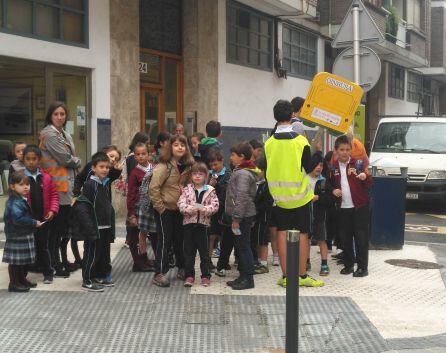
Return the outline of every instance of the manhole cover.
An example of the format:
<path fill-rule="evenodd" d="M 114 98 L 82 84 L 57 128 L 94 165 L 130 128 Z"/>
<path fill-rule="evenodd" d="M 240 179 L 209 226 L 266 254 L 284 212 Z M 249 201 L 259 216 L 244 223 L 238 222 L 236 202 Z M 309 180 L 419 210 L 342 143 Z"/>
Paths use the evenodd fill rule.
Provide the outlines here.
<path fill-rule="evenodd" d="M 385 261 L 387 263 L 396 266 L 404 267 L 414 269 L 439 269 L 444 267 L 444 266 L 431 262 L 422 261 L 411 259 L 390 259 Z"/>

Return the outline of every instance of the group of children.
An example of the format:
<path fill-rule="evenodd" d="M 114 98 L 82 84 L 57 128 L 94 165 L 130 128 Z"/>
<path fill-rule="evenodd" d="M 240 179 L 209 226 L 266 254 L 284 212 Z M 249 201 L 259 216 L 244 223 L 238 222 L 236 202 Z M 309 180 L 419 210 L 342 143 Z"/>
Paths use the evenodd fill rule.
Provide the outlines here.
<path fill-rule="evenodd" d="M 110 246 L 115 236 L 115 220 L 111 197 L 111 183 L 117 179 L 117 187 L 127 198 L 126 242 L 133 258 L 132 272 L 154 272 L 153 283 L 161 287 L 168 287 L 170 282 L 169 269 L 178 267 L 177 278 L 183 281 L 186 288 L 195 285 L 195 258 L 198 251 L 200 258 L 201 286 L 209 286 L 212 272 L 224 278 L 230 268 L 229 259 L 234 249 L 239 277 L 226 283 L 234 290 L 254 288 L 254 275 L 268 272 L 268 243 L 272 243 L 273 265 L 279 266 L 278 231 L 274 215 L 275 201 L 270 192 L 261 161 L 263 157 L 263 144 L 255 140 L 236 144 L 230 148 L 230 167 L 226 166 L 220 141 L 221 127 L 217 121 L 210 121 L 206 126 L 206 136 L 196 133 L 189 139 L 179 134 L 160 133 L 154 149 L 150 148 L 147 134 L 136 133 L 123 164 L 119 163 L 121 155 L 115 146 L 109 146 L 93 155 L 90 163 L 76 176 L 70 226 L 72 239 L 85 241 L 82 265 L 83 288 L 89 291 L 102 292 L 104 288 L 113 286 Z M 350 156 L 351 142 L 345 135 L 336 139 L 335 150 L 338 159 L 331 164 L 318 152 L 312 154 L 307 173 L 314 196 L 311 202 L 310 236 L 319 245 L 321 257 L 320 276 L 329 275 L 327 234 L 334 227 L 340 230 L 336 245 L 344 250 L 342 275 L 353 273 L 353 264 L 359 262 L 355 277 L 367 276 L 368 252 L 368 192 L 372 179 Z M 44 283 L 51 283 L 53 279 L 52 256 L 48 242 L 52 221 L 58 210 L 58 196 L 50 176 L 38 167 L 41 153 L 37 146 L 17 144 L 17 161 L 13 162 L 9 182 L 9 196 L 4 215 L 6 239 L 3 261 L 9 264 L 10 292 L 25 292 L 37 285 L 26 279 L 29 264 L 37 264 L 44 277 Z M 147 239 L 154 250 L 155 260 L 148 258 Z M 307 281 L 302 285 L 315 286 L 323 285 L 322 281 Z M 217 247 L 219 251 L 218 262 L 214 265 L 212 258 Z M 340 221 L 333 226 L 332 218 Z M 286 282 L 280 281 L 280 285 L 286 286 Z"/>
<path fill-rule="evenodd" d="M 55 246 L 54 235 L 57 231 L 53 221 L 59 211 L 59 197 L 52 177 L 40 167 L 42 153 L 38 146 L 19 143 L 14 144 L 14 151 L 17 159 L 12 163 L 9 175 L 9 198 L 6 205 L 4 215 L 6 242 L 2 261 L 7 263 L 10 280 L 9 292 L 27 292 L 38 285 L 29 281 L 26 277 L 29 271 L 43 273 L 43 284 L 51 284 L 54 277 L 68 277 L 55 271 L 55 260 L 60 254 L 60 247 Z M 115 146 L 106 146 L 103 151 L 95 154 L 82 172 L 77 175 L 74 183 L 73 194 L 78 197 L 73 201 L 70 223 L 72 241 L 84 240 L 83 277 L 83 288 L 89 290 L 98 290 L 106 286 L 112 286 L 111 275 L 110 244 L 114 237 L 114 221 L 109 180 L 116 179 L 120 172 L 112 167 L 120 160 L 120 153 Z"/>

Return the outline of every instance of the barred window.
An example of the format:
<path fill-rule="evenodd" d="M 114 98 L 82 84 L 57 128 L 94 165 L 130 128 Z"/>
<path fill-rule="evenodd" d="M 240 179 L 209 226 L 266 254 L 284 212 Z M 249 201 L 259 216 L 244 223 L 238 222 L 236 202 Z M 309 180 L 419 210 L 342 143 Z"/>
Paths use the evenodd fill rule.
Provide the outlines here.
<path fill-rule="evenodd" d="M 419 101 L 420 96 L 422 93 L 422 75 L 412 72 L 408 71 L 407 86 L 407 99 L 408 101 L 418 103 Z"/>
<path fill-rule="evenodd" d="M 88 45 L 88 0 L 54 0 L 50 1 L 36 0 L 0 0 L 0 31 L 8 33 L 15 34 L 67 44 L 84 45 Z"/>
<path fill-rule="evenodd" d="M 313 35 L 309 33 L 287 25 L 283 25 L 283 65 L 289 75 L 311 79 L 313 78 L 317 71 L 317 36 Z"/>
<path fill-rule="evenodd" d="M 394 64 L 389 64 L 389 69 L 388 96 L 394 98 L 404 100 L 405 82 L 405 72 L 404 68 Z"/>
<path fill-rule="evenodd" d="M 273 21 L 271 17 L 244 6 L 234 1 L 228 1 L 227 12 L 227 62 L 242 65 L 258 68 L 270 71 L 272 68 L 272 47 Z"/>

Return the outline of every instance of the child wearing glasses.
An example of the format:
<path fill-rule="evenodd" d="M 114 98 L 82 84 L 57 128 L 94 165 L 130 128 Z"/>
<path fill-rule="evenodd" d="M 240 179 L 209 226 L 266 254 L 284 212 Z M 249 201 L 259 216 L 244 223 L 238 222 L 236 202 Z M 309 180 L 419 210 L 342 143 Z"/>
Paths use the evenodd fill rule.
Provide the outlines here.
<path fill-rule="evenodd" d="M 178 202 L 178 206 L 180 211 L 183 216 L 184 238 L 184 249 L 185 271 L 186 279 L 184 285 L 186 287 L 193 287 L 195 280 L 195 273 L 194 268 L 197 249 L 200 257 L 201 281 L 201 285 L 206 287 L 210 285 L 210 271 L 209 266 L 210 262 L 209 253 L 209 245 L 207 233 L 207 229 L 210 225 L 211 217 L 219 210 L 219 203 L 217 195 L 214 188 L 206 183 L 208 179 L 208 171 L 207 166 L 203 163 L 197 163 L 192 166 L 192 182 L 185 187 Z"/>

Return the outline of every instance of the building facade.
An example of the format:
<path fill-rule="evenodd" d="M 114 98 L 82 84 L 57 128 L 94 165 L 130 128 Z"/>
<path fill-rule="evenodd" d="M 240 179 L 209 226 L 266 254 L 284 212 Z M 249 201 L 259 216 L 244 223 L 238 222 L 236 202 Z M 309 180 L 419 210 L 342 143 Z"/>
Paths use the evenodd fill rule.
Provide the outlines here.
<path fill-rule="evenodd" d="M 314 75 L 321 71 L 330 71 L 339 50 L 331 49 L 331 44 L 350 5 L 350 0 L 52 0 L 0 0 L 0 143 L 2 182 L 0 193 L 0 214 L 6 193 L 6 171 L 12 141 L 22 140 L 34 144 L 43 125 L 47 105 L 54 99 L 65 100 L 70 111 L 70 121 L 67 128 L 74 138 L 78 154 L 84 162 L 99 148 L 113 142 L 125 153 L 135 131 L 146 131 L 153 141 L 158 132 L 164 130 L 172 131 L 176 122 L 184 123 L 188 134 L 203 130 L 207 121 L 214 119 L 222 122 L 225 145 L 229 146 L 236 141 L 262 137 L 274 124 L 271 108 L 278 99 L 291 99 L 296 96 L 305 97 Z M 364 3 L 386 38 L 385 43 L 371 45 L 382 61 L 381 77 L 376 86 L 365 95 L 366 127 L 364 142 L 370 144 L 380 116 L 397 114 L 443 114 L 446 108 L 444 94 L 446 50 L 445 0 L 369 0 Z"/>

